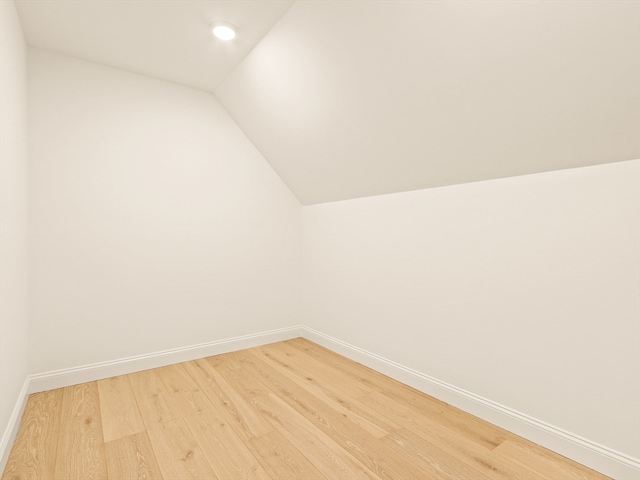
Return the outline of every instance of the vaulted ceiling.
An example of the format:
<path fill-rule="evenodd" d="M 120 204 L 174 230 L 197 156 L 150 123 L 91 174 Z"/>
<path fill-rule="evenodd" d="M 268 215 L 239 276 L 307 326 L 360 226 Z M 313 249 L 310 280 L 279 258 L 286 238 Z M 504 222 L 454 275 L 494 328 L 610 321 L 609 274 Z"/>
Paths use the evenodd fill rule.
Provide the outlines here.
<path fill-rule="evenodd" d="M 27 44 L 213 92 L 302 203 L 310 204 L 640 158 L 640 0 L 407 1 L 347 0 L 168 1 L 164 0 L 16 0 Z M 238 37 L 230 43 L 221 43 L 210 35 L 209 26 L 218 19 L 237 25 Z"/>

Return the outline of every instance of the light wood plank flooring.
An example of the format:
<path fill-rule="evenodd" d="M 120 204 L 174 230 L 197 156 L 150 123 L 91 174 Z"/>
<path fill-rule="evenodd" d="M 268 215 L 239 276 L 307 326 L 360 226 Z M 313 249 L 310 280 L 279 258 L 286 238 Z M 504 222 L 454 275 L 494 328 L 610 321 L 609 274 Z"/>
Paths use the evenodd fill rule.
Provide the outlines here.
<path fill-rule="evenodd" d="M 1 480 L 134 480 L 242 479 L 277 480 L 410 480 L 417 479 L 476 480 L 592 480 L 608 478 L 305 340 L 294 340 L 32 395 L 25 410 L 21 428 Z"/>

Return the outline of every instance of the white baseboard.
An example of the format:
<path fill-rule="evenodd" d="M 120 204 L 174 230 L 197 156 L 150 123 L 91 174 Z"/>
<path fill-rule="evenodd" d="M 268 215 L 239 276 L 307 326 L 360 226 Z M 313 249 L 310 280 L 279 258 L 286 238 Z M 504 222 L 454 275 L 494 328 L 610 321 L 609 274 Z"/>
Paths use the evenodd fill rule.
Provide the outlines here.
<path fill-rule="evenodd" d="M 302 335 L 300 326 L 295 326 L 206 343 L 111 361 L 87 365 L 79 367 L 54 371 L 29 376 L 29 393 L 44 391 L 146 370 L 249 348 L 299 337 Z"/>
<path fill-rule="evenodd" d="M 307 327 L 296 326 L 286 328 L 143 355 L 33 375 L 26 379 L 6 430 L 0 443 L 0 472 L 3 471 L 18 430 L 27 399 L 29 394 L 159 367 L 300 337 L 305 338 L 410 386 L 545 447 L 617 480 L 640 480 L 640 460 L 616 451 L 449 384 Z"/>
<path fill-rule="evenodd" d="M 296 338 L 301 336 L 301 327 L 295 326 L 206 343 L 111 361 L 31 375 L 26 378 L 10 420 L 0 443 L 0 476 L 4 470 L 13 444 L 17 435 L 29 394 L 45 391 L 136 372 L 244 349 Z"/>
<path fill-rule="evenodd" d="M 24 382 L 6 428 L 0 441 L 0 475 L 2 475 L 8 459 L 11 449 L 19 430 L 21 424 L 21 420 L 25 409 L 28 397 L 29 381 L 28 377 Z"/>
<path fill-rule="evenodd" d="M 601 445 L 519 412 L 510 408 L 464 390 L 337 339 L 307 327 L 301 327 L 303 337 L 309 340 L 425 393 L 483 419 L 586 466 L 618 480 L 640 480 L 640 460 Z"/>

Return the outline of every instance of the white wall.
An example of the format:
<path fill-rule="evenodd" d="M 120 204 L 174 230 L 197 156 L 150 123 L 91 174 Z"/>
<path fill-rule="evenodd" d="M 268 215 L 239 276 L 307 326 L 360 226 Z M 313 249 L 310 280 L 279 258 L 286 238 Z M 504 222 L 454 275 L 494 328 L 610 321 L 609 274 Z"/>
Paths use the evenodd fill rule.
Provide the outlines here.
<path fill-rule="evenodd" d="M 640 384 L 639 277 L 640 161 L 619 163 L 304 207 L 304 229 L 307 324 L 317 330 L 631 456 L 640 457 Z"/>
<path fill-rule="evenodd" d="M 154 79 L 31 48 L 29 58 L 29 102 L 31 209 L 30 353 L 32 374 L 207 342 L 299 324 L 301 206 L 212 95 Z"/>
<path fill-rule="evenodd" d="M 640 399 L 639 315 L 640 161 L 628 162 L 318 205 L 302 208 L 212 95 L 133 74 L 37 50 L 29 50 L 30 208 L 30 368 L 32 373 L 77 366 L 304 323 L 320 331 L 631 456 L 639 457 Z M 11 337 L 13 352 L 25 337 Z"/>
<path fill-rule="evenodd" d="M 18 401 L 19 394 L 28 373 L 27 341 L 28 319 L 27 274 L 28 270 L 27 253 L 27 146 L 26 48 L 13 1 L 0 1 L 0 8 L 0 438 L 5 434 L 11 414 Z"/>

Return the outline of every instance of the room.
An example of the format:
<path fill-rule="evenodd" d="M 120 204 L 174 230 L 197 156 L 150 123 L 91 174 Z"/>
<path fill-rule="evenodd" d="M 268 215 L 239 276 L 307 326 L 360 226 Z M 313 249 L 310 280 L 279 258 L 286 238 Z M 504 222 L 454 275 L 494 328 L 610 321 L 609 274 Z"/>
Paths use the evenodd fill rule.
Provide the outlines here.
<path fill-rule="evenodd" d="M 640 476 L 640 1 L 351 1 L 281 0 L 213 1 L 1 0 L 0 5 L 0 472 L 4 469 L 30 394 L 300 338 L 335 352 L 610 477 L 625 480 Z M 226 43 L 211 34 L 219 24 L 235 27 L 236 37 Z"/>

